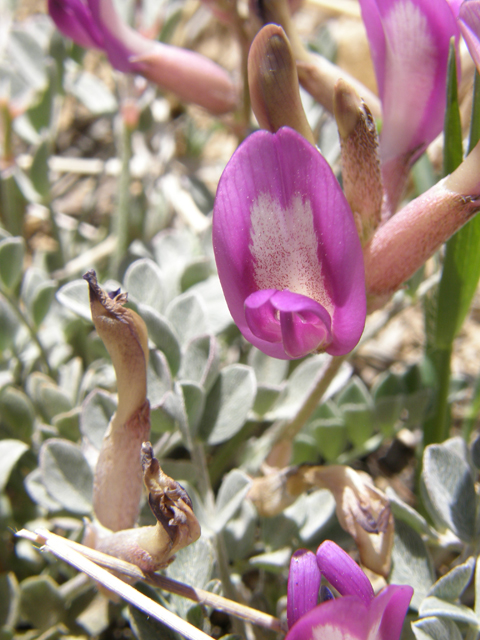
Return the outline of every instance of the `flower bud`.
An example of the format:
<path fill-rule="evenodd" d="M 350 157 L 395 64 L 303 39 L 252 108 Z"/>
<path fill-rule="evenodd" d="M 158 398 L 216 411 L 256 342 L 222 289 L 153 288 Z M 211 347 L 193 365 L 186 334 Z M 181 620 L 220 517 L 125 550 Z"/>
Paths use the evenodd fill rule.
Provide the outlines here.
<path fill-rule="evenodd" d="M 290 45 L 283 29 L 277 25 L 269 24 L 262 28 L 256 36 L 251 46 L 248 59 L 248 78 L 252 108 L 261 127 L 274 133 L 284 126 L 294 129 L 312 144 L 316 143 L 304 112 L 300 97 L 296 65 Z"/>

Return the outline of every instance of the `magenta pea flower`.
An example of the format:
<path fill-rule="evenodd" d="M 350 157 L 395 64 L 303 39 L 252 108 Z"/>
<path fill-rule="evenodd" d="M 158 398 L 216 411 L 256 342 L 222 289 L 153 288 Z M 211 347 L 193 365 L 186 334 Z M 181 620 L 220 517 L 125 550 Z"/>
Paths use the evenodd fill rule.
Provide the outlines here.
<path fill-rule="evenodd" d="M 235 87 L 226 71 L 211 60 L 195 52 L 151 40 L 132 29 L 120 19 L 111 0 L 48 0 L 49 13 L 57 26 L 62 33 L 84 47 L 104 50 L 114 68 L 125 73 L 137 73 L 167 90 L 171 91 L 187 102 L 199 104 L 215 114 L 227 113 L 236 107 L 237 95 Z"/>
<path fill-rule="evenodd" d="M 450 38 L 458 36 L 458 28 L 447 0 L 360 0 L 361 9 L 370 45 L 382 107 L 382 127 L 380 139 L 380 152 L 382 163 L 384 184 L 389 201 L 390 213 L 394 212 L 402 194 L 408 170 L 429 144 L 442 131 L 446 101 L 446 80 Z"/>
<path fill-rule="evenodd" d="M 218 186 L 213 215 L 213 245 L 220 279 L 228 306 L 235 322 L 246 339 L 268 355 L 283 359 L 299 358 L 313 352 L 325 351 L 333 355 L 345 355 L 356 345 L 363 331 L 366 312 L 365 280 L 362 251 L 351 210 L 331 169 L 318 150 L 292 129 L 285 127 L 274 133 L 258 131 L 249 136 L 234 153 L 223 173 Z"/>
<path fill-rule="evenodd" d="M 285 640 L 365 640 L 398 640 L 413 592 L 412 586 L 389 585 L 375 595 L 371 584 L 366 575 L 348 554 L 332 541 L 326 541 L 319 546 L 316 557 L 311 551 L 298 550 L 292 557 L 288 581 L 287 616 L 289 631 Z M 321 592 L 321 603 L 317 605 L 318 591 L 322 575 L 338 592 L 342 597 L 334 599 L 328 589 L 326 598 Z"/>

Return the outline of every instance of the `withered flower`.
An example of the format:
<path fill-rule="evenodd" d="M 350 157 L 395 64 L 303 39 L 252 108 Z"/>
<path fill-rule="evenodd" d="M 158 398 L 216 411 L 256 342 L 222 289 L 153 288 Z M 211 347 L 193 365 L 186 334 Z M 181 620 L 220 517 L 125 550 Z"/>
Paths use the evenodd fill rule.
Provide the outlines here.
<path fill-rule="evenodd" d="M 183 487 L 163 472 L 153 453 L 151 443 L 147 442 L 142 444 L 142 456 L 143 479 L 149 493 L 148 500 L 153 513 L 157 520 L 157 525 L 134 528 L 113 532 L 94 523 L 88 525 L 86 542 L 97 550 L 137 565 L 144 573 L 150 573 L 166 567 L 174 558 L 176 552 L 194 542 L 199 538 L 201 531 L 199 523 L 193 512 L 191 500 Z"/>
<path fill-rule="evenodd" d="M 260 515 L 270 517 L 280 513 L 291 504 L 301 493 L 314 488 L 325 488 L 331 491 L 336 502 L 336 512 L 339 523 L 354 539 L 358 547 L 362 564 L 369 569 L 386 577 L 390 571 L 391 553 L 393 544 L 394 522 L 387 497 L 373 485 L 367 475 L 359 473 L 348 467 L 339 465 L 323 466 L 310 466 L 304 465 L 274 471 L 264 477 L 253 479 L 248 496 L 255 505 Z"/>

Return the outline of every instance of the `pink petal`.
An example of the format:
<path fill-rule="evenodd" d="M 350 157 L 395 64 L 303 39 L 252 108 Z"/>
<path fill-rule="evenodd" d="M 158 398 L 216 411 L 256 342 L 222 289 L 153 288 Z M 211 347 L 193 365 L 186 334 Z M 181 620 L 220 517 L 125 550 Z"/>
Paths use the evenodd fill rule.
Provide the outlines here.
<path fill-rule="evenodd" d="M 297 620 L 316 606 L 318 601 L 318 595 L 321 577 L 316 560 L 315 554 L 305 549 L 300 549 L 294 553 L 291 559 L 290 564 L 288 580 L 287 613 L 288 626 L 291 628 Z"/>
<path fill-rule="evenodd" d="M 448 3 L 456 19 L 458 17 L 459 11 L 461 5 L 464 0 L 447 0 Z"/>
<path fill-rule="evenodd" d="M 361 600 L 365 605 L 369 605 L 374 596 L 374 592 L 371 584 L 366 575 L 351 557 L 340 547 L 332 541 L 327 540 L 318 547 L 316 556 L 318 565 L 321 573 L 328 581 L 343 596 L 355 596 Z"/>
<path fill-rule="evenodd" d="M 372 633 L 376 629 L 376 635 L 372 636 L 377 640 L 399 640 L 402 630 L 405 618 L 413 593 L 413 588 L 409 586 L 405 586 L 389 585 L 380 592 L 374 599 L 371 604 L 369 612 L 369 625 Z"/>
<path fill-rule="evenodd" d="M 365 303 L 363 257 L 352 214 L 340 188 L 328 164 L 316 149 L 293 130 L 284 127 L 275 134 L 259 131 L 251 135 L 237 150 L 226 167 L 219 184 L 214 208 L 213 241 L 219 275 L 230 312 L 245 337 L 268 355 L 280 358 L 291 358 L 289 350 L 296 351 L 300 342 L 300 324 L 296 323 L 291 345 L 266 340 L 254 334 L 246 319 L 245 302 L 250 295 L 263 290 L 285 291 L 309 298 L 326 310 L 331 319 L 331 342 L 326 351 L 334 355 L 348 353 L 357 343 L 362 333 L 365 319 Z M 310 335 L 305 338 L 305 345 L 315 341 Z"/>
<path fill-rule="evenodd" d="M 477 0 L 466 0 L 460 5 L 458 16 L 460 29 L 477 68 L 480 69 L 480 2 Z"/>
<path fill-rule="evenodd" d="M 371 637 L 369 633 L 368 609 L 360 599 L 353 596 L 348 596 L 343 598 L 328 601 L 319 605 L 298 620 L 289 631 L 285 640 L 377 640 L 375 636 Z"/>

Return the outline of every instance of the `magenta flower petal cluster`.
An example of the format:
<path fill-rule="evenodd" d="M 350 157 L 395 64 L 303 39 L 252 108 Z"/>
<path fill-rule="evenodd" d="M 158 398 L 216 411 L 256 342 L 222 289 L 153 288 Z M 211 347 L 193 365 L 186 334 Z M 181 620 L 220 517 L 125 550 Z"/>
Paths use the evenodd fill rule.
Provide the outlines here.
<path fill-rule="evenodd" d="M 228 306 L 235 322 L 246 339 L 268 355 L 283 359 L 299 358 L 313 352 L 327 352 L 333 355 L 342 355 L 351 351 L 359 340 L 364 327 L 366 312 L 365 280 L 362 251 L 352 212 L 329 165 L 319 152 L 299 134 L 285 126 L 275 134 L 259 130 L 247 138 L 235 152 L 224 171 L 218 186 L 213 215 L 213 245 L 220 279 Z"/>
<path fill-rule="evenodd" d="M 236 90 L 227 72 L 221 67 L 209 59 L 195 52 L 151 40 L 132 29 L 120 19 L 111 0 L 48 0 L 49 13 L 60 31 L 80 45 L 87 48 L 97 48 L 105 51 L 113 67 L 122 72 L 137 73 L 160 86 L 177 94 L 181 99 L 201 105 L 213 113 L 220 114 L 233 110 L 236 106 L 237 96 Z"/>
<path fill-rule="evenodd" d="M 360 0 L 362 15 L 366 29 L 377 79 L 378 89 L 382 104 L 383 117 L 380 148 L 382 161 L 386 163 L 399 156 L 410 156 L 412 162 L 424 151 L 426 146 L 442 131 L 446 100 L 445 91 L 450 38 L 458 36 L 458 29 L 447 0 Z"/>
<path fill-rule="evenodd" d="M 317 549 L 316 557 L 311 551 L 299 550 L 292 557 L 288 581 L 287 612 L 289 631 L 285 640 L 331 640 L 339 638 L 343 640 L 399 640 L 403 624 L 413 592 L 410 586 L 389 585 L 375 596 L 371 583 L 361 569 L 347 553 L 332 541 L 326 541 Z M 319 584 L 322 576 L 339 592 L 341 598 L 329 599 L 317 605 Z"/>

